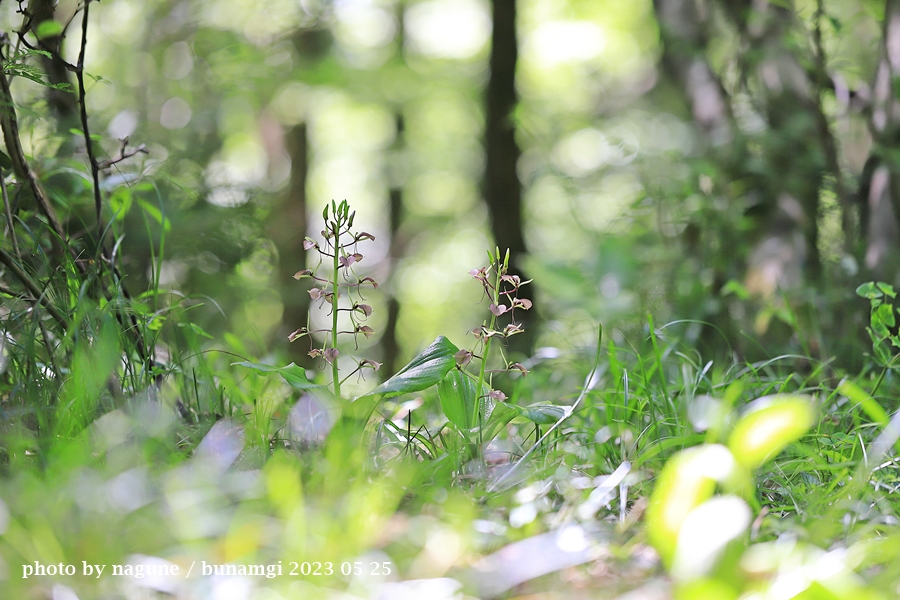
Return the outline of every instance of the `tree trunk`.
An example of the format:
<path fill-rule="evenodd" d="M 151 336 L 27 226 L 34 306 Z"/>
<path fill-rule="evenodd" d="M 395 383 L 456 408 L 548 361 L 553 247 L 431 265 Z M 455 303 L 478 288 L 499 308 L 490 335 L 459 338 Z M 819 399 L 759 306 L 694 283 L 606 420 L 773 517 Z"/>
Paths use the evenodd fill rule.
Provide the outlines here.
<path fill-rule="evenodd" d="M 389 174 L 391 185 L 389 193 L 389 221 L 390 247 L 389 251 L 390 269 L 390 294 L 388 298 L 388 316 L 381 342 L 383 367 L 386 378 L 397 371 L 399 367 L 397 363 L 400 352 L 399 344 L 397 338 L 397 327 L 399 320 L 401 305 L 396 296 L 396 281 L 395 276 L 397 264 L 405 253 L 406 240 L 402 236 L 400 230 L 403 214 L 403 190 L 401 182 Z M 404 143 L 404 121 L 399 107 L 395 115 L 396 135 L 392 150 L 398 153 L 403 151 Z"/>
<path fill-rule="evenodd" d="M 274 209 L 270 227 L 270 234 L 278 250 L 278 279 L 284 309 L 279 336 L 284 341 L 291 332 L 307 325 L 310 299 L 303 285 L 292 278 L 295 273 L 306 268 L 307 264 L 303 243 L 307 230 L 307 215 L 306 188 L 308 168 L 308 144 L 306 123 L 300 123 L 291 128 L 285 135 L 285 145 L 291 160 L 291 168 L 287 193 L 282 204 Z M 289 345 L 289 355 L 294 362 L 304 366 L 310 364 L 308 338 L 302 338 Z"/>
<path fill-rule="evenodd" d="M 486 123 L 485 130 L 486 168 L 484 178 L 484 193 L 490 216 L 492 232 L 496 243 L 502 250 L 509 249 L 514 263 L 526 250 L 522 228 L 522 187 L 517 174 L 517 163 L 521 153 L 515 139 L 515 126 L 512 115 L 517 102 L 515 83 L 517 56 L 516 21 L 516 8 L 514 0 L 494 0 L 492 46 L 490 57 L 490 74 L 486 94 Z"/>
<path fill-rule="evenodd" d="M 516 27 L 516 0 L 492 0 L 492 44 L 489 62 L 490 74 L 486 91 L 486 110 L 485 139 L 486 161 L 483 185 L 483 192 L 489 213 L 492 233 L 501 253 L 510 252 L 510 273 L 524 278 L 521 261 L 527 251 L 523 233 L 522 200 L 522 186 L 517 174 L 517 165 L 521 152 L 515 140 L 514 110 L 518 100 L 515 83 L 518 50 Z M 526 334 L 511 338 L 515 350 L 526 351 L 534 335 L 531 327 L 536 320 L 531 311 L 523 313 Z M 520 297 L 533 299 L 528 285 L 521 289 Z"/>

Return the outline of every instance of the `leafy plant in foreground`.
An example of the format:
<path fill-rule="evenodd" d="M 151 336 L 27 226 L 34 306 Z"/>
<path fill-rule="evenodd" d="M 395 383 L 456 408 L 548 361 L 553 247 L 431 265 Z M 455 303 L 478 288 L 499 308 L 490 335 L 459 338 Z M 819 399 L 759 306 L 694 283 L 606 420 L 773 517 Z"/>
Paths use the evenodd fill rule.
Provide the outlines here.
<path fill-rule="evenodd" d="M 727 444 L 708 443 L 682 451 L 668 460 L 655 485 L 647 511 L 647 533 L 677 583 L 677 598 L 736 598 L 746 585 L 739 564 L 745 551 L 737 541 L 743 539 L 753 520 L 751 504 L 759 508 L 755 495 L 754 472 L 788 445 L 796 441 L 807 432 L 816 419 L 811 397 L 792 394 L 778 394 L 754 400 L 727 437 Z M 717 486 L 725 494 L 715 495 Z"/>
<path fill-rule="evenodd" d="M 873 357 L 878 365 L 886 370 L 892 368 L 900 356 L 899 352 L 892 351 L 891 346 L 896 349 L 900 349 L 900 337 L 896 330 L 896 310 L 892 303 L 896 296 L 896 292 L 891 285 L 881 282 L 869 282 L 859 286 L 856 291 L 857 295 L 870 300 L 870 326 L 866 328 L 873 346 Z"/>

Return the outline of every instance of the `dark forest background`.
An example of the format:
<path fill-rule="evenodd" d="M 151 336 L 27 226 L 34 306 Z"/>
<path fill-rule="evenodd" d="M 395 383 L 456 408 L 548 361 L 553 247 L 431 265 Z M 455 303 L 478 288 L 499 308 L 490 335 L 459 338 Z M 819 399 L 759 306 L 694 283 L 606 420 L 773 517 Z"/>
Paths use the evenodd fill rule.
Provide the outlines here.
<path fill-rule="evenodd" d="M 381 281 L 370 352 L 392 370 L 439 333 L 462 338 L 481 307 L 467 271 L 483 264 L 486 248 L 510 248 L 516 271 L 535 280 L 533 323 L 520 350 L 590 335 L 598 320 L 621 342 L 627 331 L 644 328 L 648 312 L 708 355 L 753 359 L 793 351 L 858 367 L 868 307 L 852 293 L 858 283 L 875 278 L 896 283 L 900 257 L 897 75 L 900 63 L 900 3 L 869 1 L 731 1 L 475 0 L 287 2 L 117 0 L 91 7 L 91 37 L 83 57 L 88 119 L 97 147 L 103 216 L 121 259 L 121 274 L 133 296 L 157 282 L 177 299 L 209 342 L 257 355 L 282 354 L 308 366 L 307 345 L 286 342 L 289 333 L 307 322 L 308 294 L 290 275 L 306 266 L 301 241 L 318 227 L 317 216 L 331 199 L 349 199 L 363 227 L 378 239 L 364 266 Z M 76 93 L 47 88 L 18 75 L 11 82 L 24 146 L 68 236 L 92 245 L 95 202 Z M 81 13 L 75 0 L 0 3 L 8 34 L 7 60 L 26 50 L 20 35 L 37 34 L 39 53 L 18 61 L 40 67 L 49 83 L 75 86 Z M 14 195 L 13 206 L 25 223 L 44 218 L 27 198 Z"/>

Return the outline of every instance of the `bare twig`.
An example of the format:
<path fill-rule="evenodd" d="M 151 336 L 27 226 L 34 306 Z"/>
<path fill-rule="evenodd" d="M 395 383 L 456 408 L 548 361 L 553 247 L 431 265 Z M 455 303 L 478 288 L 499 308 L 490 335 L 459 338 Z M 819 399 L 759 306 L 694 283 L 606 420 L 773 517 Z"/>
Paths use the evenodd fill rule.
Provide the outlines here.
<path fill-rule="evenodd" d="M 149 152 L 146 148 L 145 144 L 141 144 L 130 151 L 126 150 L 128 142 L 128 137 L 120 140 L 122 144 L 119 152 L 119 156 L 113 159 L 104 160 L 98 163 L 98 167 L 100 170 L 104 170 L 140 153 L 145 154 L 149 154 Z"/>

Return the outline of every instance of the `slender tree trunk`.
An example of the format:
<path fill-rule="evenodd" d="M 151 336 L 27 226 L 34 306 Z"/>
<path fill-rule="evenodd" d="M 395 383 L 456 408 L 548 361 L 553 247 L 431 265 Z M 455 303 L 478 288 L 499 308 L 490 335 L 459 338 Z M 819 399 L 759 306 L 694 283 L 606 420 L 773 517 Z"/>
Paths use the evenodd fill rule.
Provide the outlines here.
<path fill-rule="evenodd" d="M 515 83 L 518 50 L 516 24 L 516 0 L 492 0 L 492 44 L 489 62 L 490 74 L 486 91 L 486 112 L 485 135 L 486 162 L 483 185 L 484 196 L 489 212 L 492 233 L 496 244 L 502 252 L 510 251 L 510 272 L 524 278 L 521 261 L 527 251 L 523 232 L 522 187 L 516 167 L 521 154 L 515 138 L 514 112 L 518 99 Z M 532 311 L 523 314 L 524 335 L 511 338 L 515 350 L 526 351 L 534 337 L 533 325 L 536 320 Z M 520 297 L 532 299 L 529 285 L 521 289 Z"/>
<path fill-rule="evenodd" d="M 486 167 L 484 179 L 484 191 L 496 243 L 502 250 L 509 249 L 514 260 L 526 252 L 522 226 L 522 187 L 518 177 L 516 166 L 521 153 L 515 139 L 515 126 L 512 114 L 517 103 L 515 77 L 517 60 L 516 11 L 515 0 L 493 0 L 493 24 L 492 47 L 490 57 L 490 74 L 486 94 L 486 125 L 485 129 Z"/>
<path fill-rule="evenodd" d="M 405 133 L 405 124 L 402 104 L 394 107 L 395 137 L 389 152 L 386 178 L 389 182 L 389 233 L 390 237 L 389 256 L 390 265 L 387 279 L 388 301 L 388 314 L 384 332 L 381 340 L 383 371 L 385 378 L 395 373 L 400 367 L 398 360 L 401 353 L 397 336 L 397 329 L 402 305 L 397 297 L 397 283 L 396 279 L 397 267 L 401 258 L 405 255 L 407 241 L 400 230 L 404 212 L 403 205 L 403 188 L 405 181 L 401 173 L 404 169 Z M 395 6 L 397 21 L 399 25 L 395 57 L 400 63 L 405 63 L 405 41 L 404 20 L 405 2 L 401 0 Z"/>
<path fill-rule="evenodd" d="M 291 128 L 285 135 L 285 145 L 291 159 L 291 167 L 288 190 L 282 204 L 273 211 L 273 217 L 270 223 L 270 234 L 278 249 L 279 258 L 277 275 L 284 309 L 281 328 L 279 332 L 281 339 L 286 339 L 290 332 L 307 325 L 309 306 L 309 297 L 304 287 L 292 278 L 293 274 L 306 268 L 306 251 L 302 248 L 307 229 L 307 206 L 306 189 L 308 169 L 308 140 L 306 123 L 300 123 Z M 309 349 L 309 339 L 303 338 L 290 344 L 289 355 L 296 364 L 305 365 L 311 363 L 307 353 Z"/>
<path fill-rule="evenodd" d="M 390 294 L 388 300 L 388 316 L 381 342 L 383 352 L 382 356 L 384 372 L 389 375 L 395 373 L 398 368 L 398 359 L 400 352 L 399 344 L 397 338 L 397 327 L 399 320 L 401 305 L 396 295 L 395 275 L 398 262 L 404 256 L 406 243 L 400 231 L 403 214 L 403 192 L 402 183 L 398 180 L 392 180 L 389 195 L 389 208 L 390 248 L 389 252 L 390 268 Z M 392 150 L 397 153 L 402 152 L 404 145 L 404 120 L 399 108 L 395 115 L 396 135 Z"/>
<path fill-rule="evenodd" d="M 308 325 L 310 301 L 308 294 L 307 280 L 295 281 L 293 275 L 307 267 L 307 253 L 302 247 L 308 229 L 307 206 L 307 184 L 310 159 L 307 122 L 303 121 L 293 126 L 285 135 L 285 147 L 291 159 L 291 168 L 287 193 L 281 205 L 275 208 L 268 228 L 279 253 L 278 280 L 283 307 L 282 325 L 279 330 L 280 339 L 286 340 L 291 332 Z M 329 31 L 323 27 L 319 15 L 310 24 L 295 31 L 291 37 L 291 41 L 301 61 L 312 68 L 327 55 L 332 40 Z M 313 364 L 308 354 L 311 339 L 304 337 L 289 344 L 289 355 L 296 364 L 309 368 Z"/>

